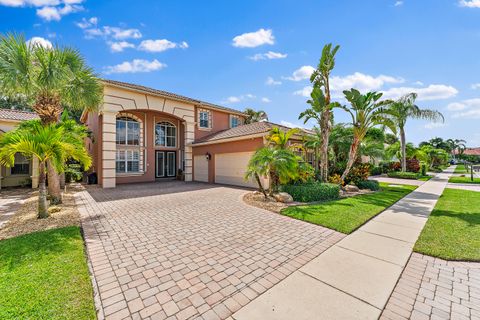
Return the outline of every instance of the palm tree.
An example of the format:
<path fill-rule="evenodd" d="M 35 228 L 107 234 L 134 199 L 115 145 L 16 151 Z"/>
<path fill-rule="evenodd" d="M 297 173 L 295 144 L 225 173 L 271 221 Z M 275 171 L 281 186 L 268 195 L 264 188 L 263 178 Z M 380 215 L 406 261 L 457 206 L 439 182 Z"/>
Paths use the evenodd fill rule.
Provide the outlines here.
<path fill-rule="evenodd" d="M 46 186 L 46 166 L 47 162 L 54 166 L 57 171 L 61 172 L 67 158 L 72 158 L 82 163 L 87 169 L 91 164 L 91 159 L 88 153 L 75 135 L 71 134 L 60 124 L 55 124 L 43 125 L 37 120 L 23 122 L 16 130 L 5 133 L 0 139 L 0 164 L 8 166 L 14 166 L 15 153 L 20 153 L 28 158 L 37 158 L 39 162 L 39 186 L 38 209 L 38 218 L 44 218 L 48 217 L 48 210 Z"/>
<path fill-rule="evenodd" d="M 58 122 L 65 105 L 75 110 L 94 110 L 100 105 L 103 95 L 103 86 L 91 68 L 87 66 L 84 59 L 76 49 L 59 47 L 47 48 L 37 44 L 27 44 L 23 35 L 8 34 L 0 38 L 0 91 L 4 96 L 16 99 L 23 97 L 31 108 L 38 114 L 43 125 L 47 125 Z M 49 159 L 47 167 L 49 180 L 49 192 L 53 202 L 61 202 L 61 195 L 58 175 L 55 171 L 55 165 L 51 164 Z"/>
<path fill-rule="evenodd" d="M 244 110 L 244 114 L 248 115 L 247 116 L 244 123 L 247 124 L 249 124 L 262 121 L 268 121 L 268 116 L 266 112 L 262 110 L 255 111 L 255 110 L 251 108 L 247 108 Z"/>
<path fill-rule="evenodd" d="M 324 46 L 320 60 L 316 70 L 311 75 L 310 80 L 313 85 L 313 89 L 311 94 L 311 98 L 306 102 L 312 106 L 300 114 L 298 119 L 304 119 L 305 123 L 311 119 L 316 120 L 320 128 L 322 137 L 321 141 L 320 156 L 320 177 L 323 182 L 328 181 L 328 156 L 329 138 L 331 130 L 333 113 L 332 114 L 332 109 L 341 105 L 336 102 L 331 103 L 330 84 L 330 74 L 335 65 L 335 55 L 340 47 L 337 44 L 332 50 L 332 44 L 328 44 Z"/>
<path fill-rule="evenodd" d="M 292 151 L 285 149 L 263 147 L 255 152 L 249 162 L 246 173 L 245 178 L 255 178 L 259 186 L 259 190 L 266 196 L 266 193 L 261 183 L 259 176 L 269 176 L 269 194 L 272 195 L 278 191 L 279 184 L 288 182 L 296 178 L 299 159 Z"/>
<path fill-rule="evenodd" d="M 352 88 L 343 92 L 347 101 L 350 103 L 350 107 L 344 106 L 340 107 L 348 113 L 349 113 L 352 119 L 353 131 L 353 140 L 350 146 L 348 159 L 346 167 L 341 177 L 342 181 L 343 181 L 350 171 L 356 159 L 359 147 L 369 129 L 377 125 L 388 126 L 394 133 L 396 130 L 395 124 L 387 117 L 389 111 L 384 107 L 392 102 L 388 100 L 379 101 L 383 93 L 369 92 L 365 94 L 361 94 L 358 90 Z"/>
<path fill-rule="evenodd" d="M 450 146 L 453 159 L 456 159 L 456 152 L 458 151 L 459 153 L 466 148 L 466 140 L 460 139 L 448 139 L 447 142 Z"/>
<path fill-rule="evenodd" d="M 406 123 L 409 118 L 417 119 L 421 119 L 433 121 L 444 121 L 444 117 L 439 111 L 428 109 L 422 109 L 414 104 L 417 97 L 417 93 L 410 93 L 401 97 L 390 105 L 390 111 L 392 115 L 391 119 L 395 122 L 396 126 L 399 130 L 401 147 L 401 161 L 402 171 L 406 172 L 406 140 L 405 129 Z"/>
<path fill-rule="evenodd" d="M 296 128 L 289 129 L 285 131 L 277 127 L 275 127 L 270 130 L 269 134 L 266 138 L 269 143 L 269 145 L 275 148 L 284 149 L 289 149 L 290 147 L 289 142 L 292 136 L 300 132 L 300 129 Z"/>

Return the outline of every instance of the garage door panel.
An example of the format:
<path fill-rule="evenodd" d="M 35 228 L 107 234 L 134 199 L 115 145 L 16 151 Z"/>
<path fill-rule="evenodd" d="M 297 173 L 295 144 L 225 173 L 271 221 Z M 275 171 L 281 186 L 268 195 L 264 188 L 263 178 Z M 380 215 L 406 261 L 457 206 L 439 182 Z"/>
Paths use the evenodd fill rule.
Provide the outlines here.
<path fill-rule="evenodd" d="M 257 187 L 257 183 L 253 179 L 245 182 L 244 176 L 250 159 L 254 152 L 238 152 L 236 153 L 232 153 L 216 154 L 215 159 L 215 182 L 217 183 L 234 185 L 248 187 Z"/>
<path fill-rule="evenodd" d="M 196 155 L 198 156 L 194 156 L 194 181 L 207 182 L 208 182 L 208 161 L 207 161 L 205 156 L 203 155 Z"/>

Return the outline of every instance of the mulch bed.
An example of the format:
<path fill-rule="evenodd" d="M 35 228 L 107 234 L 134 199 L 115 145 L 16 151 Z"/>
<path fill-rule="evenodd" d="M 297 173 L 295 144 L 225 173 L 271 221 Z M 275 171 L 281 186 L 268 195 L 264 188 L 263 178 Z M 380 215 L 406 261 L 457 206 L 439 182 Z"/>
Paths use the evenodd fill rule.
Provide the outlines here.
<path fill-rule="evenodd" d="M 0 240 L 14 237 L 34 232 L 69 226 L 80 226 L 80 216 L 77 207 L 75 203 L 74 194 L 84 189 L 82 185 L 77 184 L 67 185 L 67 192 L 63 192 L 63 203 L 59 205 L 49 207 L 50 217 L 43 219 L 38 219 L 37 217 L 38 191 L 31 192 L 30 196 L 16 212 L 14 216 L 0 229 Z"/>

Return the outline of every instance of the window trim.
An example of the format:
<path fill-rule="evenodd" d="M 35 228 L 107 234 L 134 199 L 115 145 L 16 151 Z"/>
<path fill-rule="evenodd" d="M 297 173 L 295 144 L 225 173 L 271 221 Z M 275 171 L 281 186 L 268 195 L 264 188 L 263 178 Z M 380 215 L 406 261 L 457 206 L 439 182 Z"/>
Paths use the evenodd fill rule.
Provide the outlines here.
<path fill-rule="evenodd" d="M 127 147 L 129 146 L 136 147 L 140 147 L 141 145 L 141 121 L 138 120 L 128 116 L 124 116 L 122 115 L 118 117 L 117 116 L 115 125 L 116 131 L 116 140 L 115 142 L 117 146 Z M 138 125 L 138 144 L 129 144 L 128 141 L 128 136 L 129 132 L 128 123 L 134 123 Z M 120 121 L 125 123 L 125 134 L 124 139 L 125 137 L 125 143 L 119 143 L 119 141 L 117 138 L 118 134 L 117 127 L 117 123 Z"/>
<path fill-rule="evenodd" d="M 127 148 L 123 149 L 117 149 L 116 151 L 115 164 L 115 171 L 117 175 L 127 175 L 144 174 L 141 170 L 141 160 L 140 153 L 141 153 L 140 149 L 132 148 Z M 138 164 L 138 171 L 128 171 L 128 161 L 133 162 L 137 162 Z M 123 162 L 124 164 L 125 170 L 123 171 L 117 171 L 117 162 Z M 117 156 L 121 153 L 119 152 L 124 152 L 124 160 L 119 160 Z M 134 161 L 134 155 L 133 157 L 134 152 L 138 152 L 138 159 Z M 128 153 L 131 153 L 131 160 L 129 160 L 129 158 Z"/>
<path fill-rule="evenodd" d="M 212 115 L 211 110 L 205 109 L 199 109 L 198 112 L 198 128 L 202 130 L 208 130 L 212 129 L 213 123 L 212 125 L 213 120 L 212 119 Z M 202 126 L 201 123 L 202 119 L 201 118 L 202 113 L 206 113 L 207 115 L 208 126 Z"/>
<path fill-rule="evenodd" d="M 241 118 L 239 116 L 235 115 L 230 115 L 230 119 L 229 124 L 230 124 L 230 128 L 234 128 L 240 126 L 241 124 Z M 235 118 L 237 122 L 236 126 L 233 126 L 233 121 Z"/>

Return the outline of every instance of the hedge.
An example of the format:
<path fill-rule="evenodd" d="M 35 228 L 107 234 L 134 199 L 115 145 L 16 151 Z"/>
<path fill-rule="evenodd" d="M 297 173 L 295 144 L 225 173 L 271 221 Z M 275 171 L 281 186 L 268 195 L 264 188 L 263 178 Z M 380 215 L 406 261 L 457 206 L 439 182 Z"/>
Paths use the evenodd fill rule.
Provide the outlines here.
<path fill-rule="evenodd" d="M 285 185 L 281 186 L 281 190 L 288 193 L 292 196 L 295 201 L 304 202 L 324 201 L 338 199 L 340 189 L 339 185 L 335 184 L 327 183 L 314 182 L 312 183 Z"/>
<path fill-rule="evenodd" d="M 369 189 L 373 191 L 376 191 L 380 189 L 379 182 L 374 180 L 367 180 L 365 181 L 360 181 L 356 183 L 357 187 L 360 189 Z"/>
<path fill-rule="evenodd" d="M 416 179 L 420 178 L 420 175 L 418 173 L 408 172 L 400 172 L 392 171 L 392 172 L 387 173 L 388 177 L 394 178 L 409 179 Z"/>

